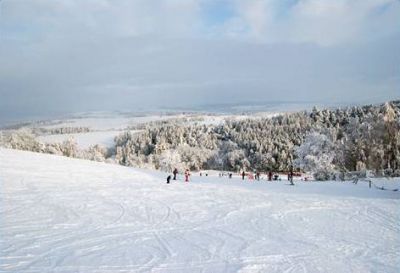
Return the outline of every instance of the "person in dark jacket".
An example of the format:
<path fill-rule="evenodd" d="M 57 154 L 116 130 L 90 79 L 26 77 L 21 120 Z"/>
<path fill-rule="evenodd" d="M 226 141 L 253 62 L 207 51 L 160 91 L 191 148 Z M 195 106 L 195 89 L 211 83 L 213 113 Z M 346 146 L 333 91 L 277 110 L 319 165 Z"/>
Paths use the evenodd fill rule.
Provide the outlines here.
<path fill-rule="evenodd" d="M 178 171 L 176 167 L 173 172 L 173 176 L 174 174 L 173 179 L 174 180 L 176 180 L 176 175 L 177 177 Z"/>
<path fill-rule="evenodd" d="M 244 170 L 242 173 L 242 180 L 244 180 L 246 174 Z"/>
<path fill-rule="evenodd" d="M 293 185 L 294 185 L 293 180 L 294 170 L 293 172 L 293 167 L 291 164 L 290 169 L 290 184 Z"/>
<path fill-rule="evenodd" d="M 171 179 L 171 175 L 168 175 L 167 180 L 167 184 L 169 184 Z"/>
<path fill-rule="evenodd" d="M 272 175 L 273 177 L 272 171 L 269 171 L 268 176 L 268 181 L 272 181 Z"/>

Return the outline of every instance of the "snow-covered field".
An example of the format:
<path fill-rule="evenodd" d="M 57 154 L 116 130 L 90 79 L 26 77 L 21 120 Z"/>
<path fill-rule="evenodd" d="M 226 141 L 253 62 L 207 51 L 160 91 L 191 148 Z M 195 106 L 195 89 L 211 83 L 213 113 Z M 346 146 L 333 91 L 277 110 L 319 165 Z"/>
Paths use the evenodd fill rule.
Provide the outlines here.
<path fill-rule="evenodd" d="M 105 147 L 113 147 L 115 143 L 114 142 L 115 137 L 122 133 L 124 131 L 96 131 L 92 132 L 79 133 L 67 134 L 60 134 L 40 136 L 36 139 L 43 143 L 61 143 L 66 140 L 71 138 L 75 140 L 77 144 L 80 149 L 86 149 L 94 145 L 98 144 Z M 128 130 L 133 133 L 140 131 Z"/>
<path fill-rule="evenodd" d="M 68 134 L 60 134 L 40 136 L 36 138 L 41 142 L 46 143 L 61 143 L 66 140 L 72 138 L 75 140 L 79 148 L 86 149 L 90 146 L 96 145 L 97 144 L 101 145 L 105 147 L 112 147 L 114 144 L 114 138 L 122 132 L 120 131 L 97 131 L 93 132 L 80 133 Z"/>
<path fill-rule="evenodd" d="M 78 128 L 82 127 L 89 128 L 90 132 L 75 133 L 67 134 L 60 134 L 40 135 L 36 139 L 44 143 L 61 143 L 66 140 L 72 138 L 77 142 L 78 147 L 84 149 L 94 145 L 99 144 L 105 147 L 112 147 L 114 144 L 114 138 L 123 132 L 129 130 L 130 127 L 151 122 L 178 119 L 193 118 L 193 122 L 206 125 L 217 124 L 221 124 L 227 119 L 257 118 L 275 115 L 266 113 L 255 115 L 215 115 L 191 114 L 159 115 L 127 116 L 115 113 L 103 114 L 97 114 L 88 114 L 72 118 L 48 121 L 44 124 L 40 123 L 33 123 L 27 126 L 36 128 L 53 129 L 65 127 L 72 128 Z"/>
<path fill-rule="evenodd" d="M 61 143 L 66 140 L 72 138 L 75 140 L 79 148 L 84 149 L 97 144 L 107 147 L 112 147 L 114 144 L 114 138 L 123 132 L 129 130 L 129 127 L 154 121 L 159 121 L 185 117 L 181 114 L 177 115 L 150 115 L 126 117 L 126 116 L 115 114 L 104 114 L 98 115 L 92 114 L 88 116 L 79 116 L 72 118 L 48 121 L 48 124 L 33 124 L 28 127 L 34 127 L 48 129 L 62 128 L 63 127 L 76 128 L 83 127 L 88 128 L 92 131 L 88 132 L 65 134 L 59 134 L 43 135 L 36 138 L 43 143 Z"/>
<path fill-rule="evenodd" d="M 165 174 L 106 164 L 12 150 L 0 149 L 0 272 L 36 273 L 57 272 L 80 272 L 84 273 L 113 272 L 334 272 L 400 272 L 400 192 L 369 189 L 366 183 L 355 184 L 335 182 L 322 183 L 310 182 L 297 182 L 295 186 L 289 186 L 284 182 L 251 182 L 212 176 L 206 177 L 194 176 L 190 183 L 175 181 L 171 184 L 165 184 Z M 379 181 L 395 187 L 399 182 Z"/>
<path fill-rule="evenodd" d="M 88 114 L 72 118 L 48 121 L 44 124 L 40 123 L 32 123 L 26 127 L 30 127 L 47 129 L 66 128 L 78 128 L 82 127 L 89 128 L 91 132 L 86 132 L 66 134 L 54 134 L 37 136 L 37 140 L 44 143 L 60 143 L 71 138 L 75 140 L 79 148 L 84 149 L 97 144 L 107 147 L 112 147 L 114 144 L 114 138 L 123 132 L 129 130 L 130 127 L 156 121 L 162 121 L 176 119 L 193 119 L 193 122 L 200 125 L 217 125 L 223 123 L 226 119 L 234 120 L 238 120 L 250 118 L 255 119 L 275 116 L 277 113 L 260 112 L 250 115 L 221 115 L 191 114 L 159 115 L 127 116 L 115 113 L 101 114 Z"/>
<path fill-rule="evenodd" d="M 175 120 L 188 118 L 189 119 L 193 118 L 193 120 L 201 124 L 220 124 L 226 119 L 236 119 L 253 118 L 268 117 L 276 115 L 276 113 L 260 113 L 252 115 L 223 115 L 189 114 L 173 114 L 167 115 L 163 114 L 155 115 L 131 116 L 127 116 L 116 113 L 111 113 L 109 114 L 97 115 L 95 114 L 78 116 L 70 118 L 49 120 L 45 123 L 33 123 L 28 126 L 31 127 L 36 127 L 50 129 L 65 127 L 86 127 L 93 131 L 118 131 L 125 130 L 130 127 L 156 121 Z"/>
<path fill-rule="evenodd" d="M 92 114 L 88 116 L 81 116 L 77 115 L 76 117 L 72 118 L 58 120 L 54 120 L 50 121 L 48 125 L 40 125 L 40 127 L 50 129 L 50 128 L 69 127 L 87 127 L 92 130 L 96 131 L 117 130 L 125 130 L 127 127 L 149 122 L 154 121 L 159 121 L 171 119 L 182 118 L 185 116 L 181 114 L 177 115 L 154 115 L 132 116 L 132 117 L 121 115 L 116 113 L 114 114 L 111 113 L 107 115 L 98 115 Z"/>

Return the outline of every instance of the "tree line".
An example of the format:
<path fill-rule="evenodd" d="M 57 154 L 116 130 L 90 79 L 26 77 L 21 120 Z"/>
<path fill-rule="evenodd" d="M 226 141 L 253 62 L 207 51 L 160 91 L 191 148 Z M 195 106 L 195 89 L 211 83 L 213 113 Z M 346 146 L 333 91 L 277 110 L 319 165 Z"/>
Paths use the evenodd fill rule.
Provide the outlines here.
<path fill-rule="evenodd" d="M 240 170 L 277 171 L 287 171 L 293 166 L 299 170 L 312 172 L 317 179 L 322 180 L 331 179 L 335 173 L 353 171 L 372 170 L 390 175 L 400 176 L 400 101 L 393 101 L 382 104 L 320 110 L 315 107 L 310 111 L 288 113 L 268 118 L 253 117 L 242 120 L 229 119 L 218 125 L 209 125 L 177 120 L 147 123 L 141 126 L 141 132 L 126 131 L 115 138 L 115 146 L 110 150 L 97 145 L 81 152 L 72 140 L 59 144 L 43 144 L 24 134 L 2 134 L 0 141 L 6 147 L 84 158 L 93 160 L 114 162 L 122 165 L 157 169 L 171 171 L 175 168 L 192 170 L 213 169 L 239 172 Z"/>
<path fill-rule="evenodd" d="M 292 165 L 300 169 L 317 173 L 318 179 L 329 179 L 334 172 L 369 170 L 382 171 L 392 174 L 400 175 L 400 101 L 392 101 L 384 104 L 320 110 L 314 107 L 312 111 L 289 113 L 269 118 L 251 118 L 243 120 L 228 120 L 220 125 L 183 125 L 176 122 L 165 122 L 160 126 L 147 126 L 139 135 L 128 132 L 116 137 L 115 160 L 120 164 L 130 166 L 147 167 L 168 170 L 176 166 L 193 170 L 208 169 L 217 169 L 231 171 L 248 170 L 271 171 L 287 171 Z"/>

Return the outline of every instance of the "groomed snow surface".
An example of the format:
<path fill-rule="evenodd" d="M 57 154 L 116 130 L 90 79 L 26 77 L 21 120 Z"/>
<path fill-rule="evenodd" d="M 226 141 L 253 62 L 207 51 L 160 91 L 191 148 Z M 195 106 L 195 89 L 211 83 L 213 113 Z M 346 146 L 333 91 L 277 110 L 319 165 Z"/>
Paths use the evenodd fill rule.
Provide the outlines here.
<path fill-rule="evenodd" d="M 399 192 L 369 189 L 367 183 L 358 184 L 335 182 L 322 183 L 314 182 L 299 182 L 290 187 L 285 181 L 275 182 L 244 182 L 237 178 L 230 180 L 226 178 L 193 176 L 191 182 L 174 181 L 170 184 L 165 183 L 166 174 L 67 158 L 5 149 L 0 150 L 0 272 L 28 272 L 32 273 L 67 272 L 97 273 L 102 272 L 204 272 L 400 272 L 400 207 Z"/>

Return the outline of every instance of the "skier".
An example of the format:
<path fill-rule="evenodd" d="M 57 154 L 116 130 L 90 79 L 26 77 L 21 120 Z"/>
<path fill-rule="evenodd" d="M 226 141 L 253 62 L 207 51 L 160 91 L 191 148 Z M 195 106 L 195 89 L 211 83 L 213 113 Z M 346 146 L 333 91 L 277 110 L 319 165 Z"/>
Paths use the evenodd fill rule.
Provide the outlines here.
<path fill-rule="evenodd" d="M 171 179 L 171 175 L 168 175 L 167 180 L 167 184 L 169 184 Z"/>
<path fill-rule="evenodd" d="M 189 178 L 190 174 L 188 169 L 186 169 L 185 174 L 185 182 L 189 182 Z"/>
<path fill-rule="evenodd" d="M 256 173 L 256 178 L 259 182 L 260 178 L 260 173 L 258 170 Z"/>
<path fill-rule="evenodd" d="M 293 167 L 291 164 L 290 169 L 290 184 L 293 185 L 294 185 L 293 180 L 293 173 L 294 175 L 293 171 Z"/>
<path fill-rule="evenodd" d="M 244 170 L 242 173 L 242 180 L 244 180 L 246 174 Z"/>
<path fill-rule="evenodd" d="M 229 177 L 231 180 L 232 176 L 232 173 L 229 173 Z"/>
<path fill-rule="evenodd" d="M 271 171 L 269 171 L 268 176 L 268 181 L 272 181 L 272 177 L 273 175 Z"/>
<path fill-rule="evenodd" d="M 176 167 L 173 172 L 173 176 L 174 174 L 173 179 L 174 180 L 176 180 L 176 175 L 177 177 L 178 171 Z"/>

